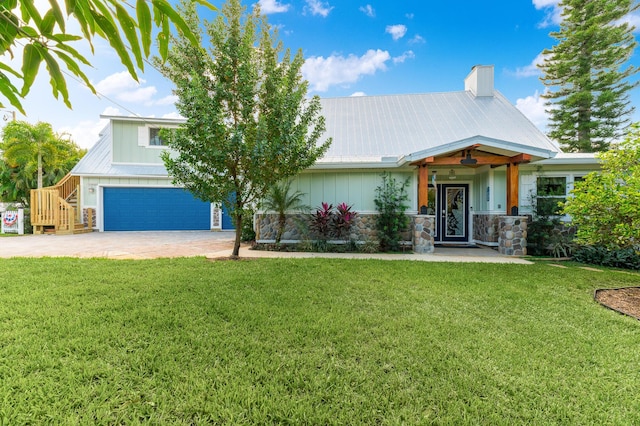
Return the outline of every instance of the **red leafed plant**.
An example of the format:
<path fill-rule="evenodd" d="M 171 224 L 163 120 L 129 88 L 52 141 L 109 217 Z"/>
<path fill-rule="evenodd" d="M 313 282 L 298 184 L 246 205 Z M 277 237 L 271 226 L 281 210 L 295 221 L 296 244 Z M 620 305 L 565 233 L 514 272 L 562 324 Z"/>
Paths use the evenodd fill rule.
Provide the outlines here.
<path fill-rule="evenodd" d="M 334 229 L 335 237 L 339 239 L 347 239 L 349 235 L 351 228 L 356 220 L 357 213 L 351 211 L 352 206 L 348 206 L 347 204 L 343 202 L 336 207 L 337 211 L 334 218 Z"/>
<path fill-rule="evenodd" d="M 333 205 L 322 201 L 321 207 L 317 208 L 315 212 L 311 214 L 310 223 L 310 229 L 318 239 L 323 240 L 329 239 L 331 231 L 333 218 Z"/>

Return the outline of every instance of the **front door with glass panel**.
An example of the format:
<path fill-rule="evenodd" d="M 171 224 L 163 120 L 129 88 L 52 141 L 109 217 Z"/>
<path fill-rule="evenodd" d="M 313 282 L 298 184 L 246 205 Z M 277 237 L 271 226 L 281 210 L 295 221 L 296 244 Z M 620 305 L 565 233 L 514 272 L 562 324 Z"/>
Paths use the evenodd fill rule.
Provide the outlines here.
<path fill-rule="evenodd" d="M 438 184 L 437 189 L 438 207 L 436 211 L 437 220 L 436 224 L 438 228 L 437 231 L 436 241 L 445 242 L 468 242 L 468 212 L 469 184 Z"/>

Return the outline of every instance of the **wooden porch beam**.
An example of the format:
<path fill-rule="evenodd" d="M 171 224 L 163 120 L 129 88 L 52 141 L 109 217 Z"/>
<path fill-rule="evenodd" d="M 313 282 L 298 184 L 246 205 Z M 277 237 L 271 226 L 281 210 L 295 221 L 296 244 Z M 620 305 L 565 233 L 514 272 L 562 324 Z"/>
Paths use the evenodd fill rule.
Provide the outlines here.
<path fill-rule="evenodd" d="M 519 163 L 511 163 L 507 165 L 506 181 L 507 189 L 507 215 L 511 215 L 514 210 L 514 206 L 517 210 L 519 207 Z"/>
<path fill-rule="evenodd" d="M 510 158 L 510 162 L 515 164 L 528 163 L 531 161 L 531 155 L 522 153 L 515 156 L 511 157 Z"/>
<path fill-rule="evenodd" d="M 476 166 L 485 165 L 500 166 L 510 164 L 514 164 L 527 163 L 531 161 L 531 155 L 527 154 L 519 154 L 513 157 L 509 157 L 493 154 L 476 153 L 472 153 L 472 158 L 476 160 Z M 449 166 L 461 164 L 462 157 L 455 155 L 456 156 L 438 157 L 428 157 L 420 161 L 412 163 L 414 165 L 419 166 L 423 164 L 438 165 L 445 165 Z"/>
<path fill-rule="evenodd" d="M 422 211 L 422 206 L 427 207 L 428 203 L 428 195 L 429 175 L 427 163 L 420 166 L 419 165 L 418 185 L 418 212 Z"/>
<path fill-rule="evenodd" d="M 476 165 L 503 165 L 511 163 L 510 157 L 506 157 L 494 155 L 484 156 L 473 156 L 473 159 L 477 160 Z M 444 157 L 434 158 L 429 164 L 436 165 L 460 165 L 461 157 L 457 156 L 453 157 Z"/>

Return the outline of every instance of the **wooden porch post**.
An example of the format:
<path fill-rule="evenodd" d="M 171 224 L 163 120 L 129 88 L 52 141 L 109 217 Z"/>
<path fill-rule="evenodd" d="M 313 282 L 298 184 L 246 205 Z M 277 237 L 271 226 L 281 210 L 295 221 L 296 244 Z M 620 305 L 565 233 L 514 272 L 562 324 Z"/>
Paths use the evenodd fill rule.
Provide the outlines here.
<path fill-rule="evenodd" d="M 421 214 L 422 208 L 424 206 L 426 210 L 428 203 L 428 191 L 429 179 L 428 168 L 426 163 L 419 164 L 418 189 L 418 213 Z"/>
<path fill-rule="evenodd" d="M 519 207 L 519 163 L 508 163 L 507 166 L 507 174 L 506 178 L 507 192 L 507 215 L 513 215 L 515 206 L 516 211 Z"/>

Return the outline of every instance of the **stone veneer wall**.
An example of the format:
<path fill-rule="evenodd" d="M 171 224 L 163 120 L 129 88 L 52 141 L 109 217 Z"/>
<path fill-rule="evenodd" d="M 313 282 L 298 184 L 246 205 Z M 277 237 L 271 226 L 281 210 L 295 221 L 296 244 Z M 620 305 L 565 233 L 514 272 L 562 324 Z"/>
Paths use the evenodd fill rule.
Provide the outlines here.
<path fill-rule="evenodd" d="M 96 217 L 96 209 L 94 208 L 84 208 L 83 211 L 83 219 L 82 219 L 84 224 L 88 224 L 86 225 L 91 228 L 97 226 Z M 91 212 L 91 217 L 89 217 L 89 212 Z"/>
<path fill-rule="evenodd" d="M 413 251 L 420 254 L 427 253 L 433 253 L 435 246 L 434 238 L 435 230 L 435 225 L 436 219 L 434 215 L 417 215 L 412 217 L 413 239 Z"/>
<path fill-rule="evenodd" d="M 213 229 L 220 229 L 221 227 L 221 217 L 222 211 L 220 208 L 216 207 L 213 211 L 212 220 L 212 225 L 211 225 Z"/>
<path fill-rule="evenodd" d="M 362 242 L 370 240 L 374 240 L 377 238 L 376 221 L 376 214 L 358 214 L 351 232 L 349 239 Z M 304 234 L 308 228 L 308 220 L 306 215 L 298 214 L 287 214 L 285 228 L 281 241 L 301 241 L 310 237 Z M 259 242 L 270 242 L 274 241 L 277 233 L 278 219 L 277 214 L 257 214 L 255 220 L 256 240 Z M 412 240 L 412 232 L 409 230 L 402 234 L 402 239 L 409 244 Z"/>
<path fill-rule="evenodd" d="M 478 223 L 474 217 L 474 228 L 476 223 L 489 224 L 483 235 L 490 235 L 497 234 L 498 250 L 502 255 L 521 256 L 526 255 L 526 242 L 528 218 L 524 216 L 506 216 L 482 215 L 486 218 L 478 217 Z M 406 244 L 411 244 L 415 253 L 434 253 L 435 215 L 411 215 L 410 230 L 402 235 Z M 377 238 L 377 232 L 375 228 L 375 214 L 362 214 L 357 217 L 349 239 L 361 242 Z M 256 238 L 258 242 L 274 242 L 277 230 L 277 214 L 258 214 L 256 218 Z M 304 233 L 307 226 L 305 215 L 297 214 L 295 215 L 287 215 L 285 229 L 281 240 L 298 242 L 309 238 Z M 477 234 L 474 230 L 474 239 L 478 240 Z"/>
<path fill-rule="evenodd" d="M 514 256 L 523 256 L 527 254 L 526 245 L 527 231 L 528 217 L 524 216 L 500 216 L 499 233 L 499 246 L 498 250 L 500 254 Z"/>
<path fill-rule="evenodd" d="M 475 242 L 494 245 L 498 243 L 499 237 L 500 215 L 483 213 L 475 213 L 473 216 L 473 238 Z"/>

